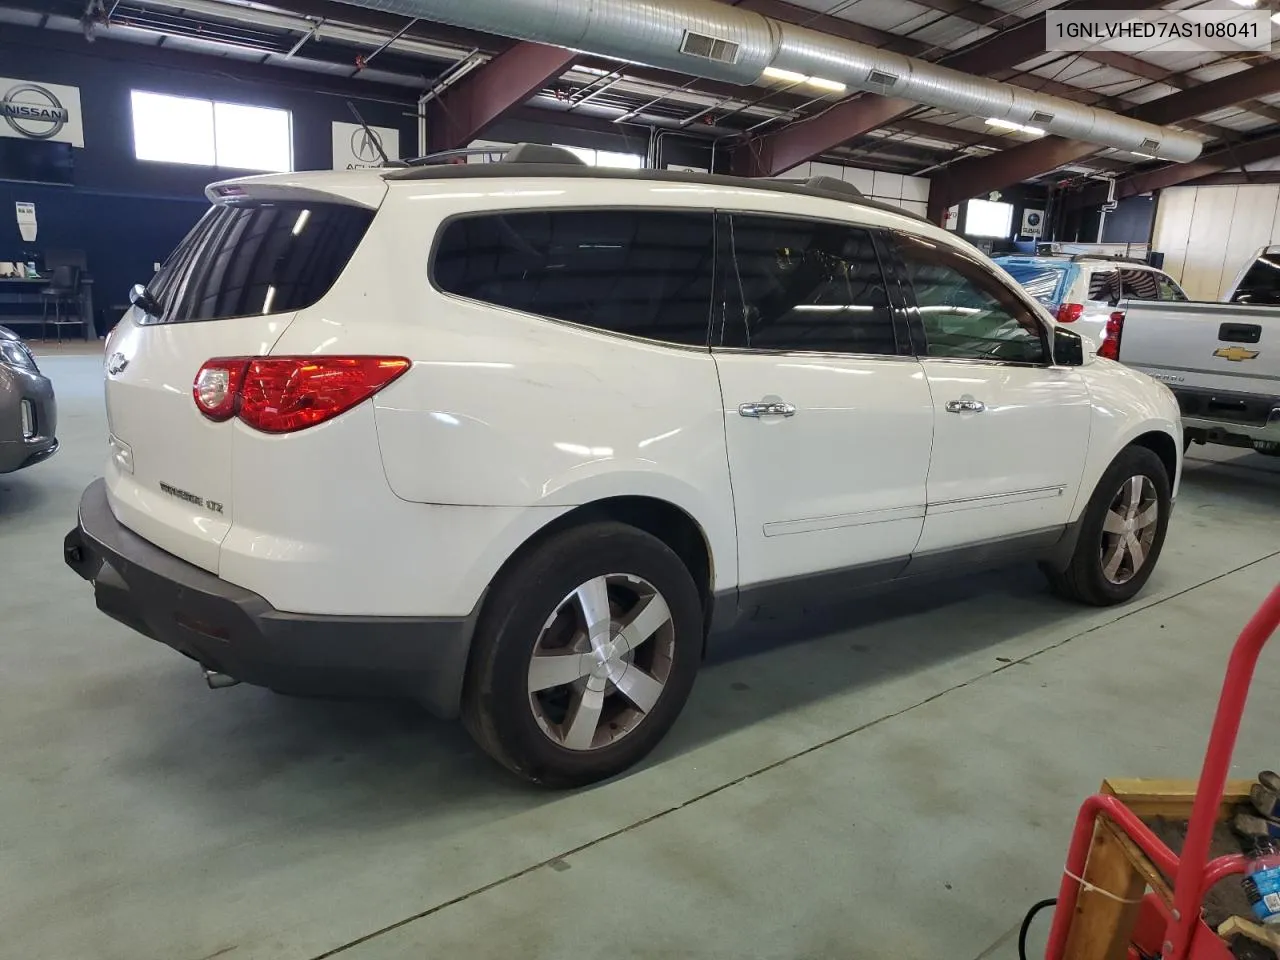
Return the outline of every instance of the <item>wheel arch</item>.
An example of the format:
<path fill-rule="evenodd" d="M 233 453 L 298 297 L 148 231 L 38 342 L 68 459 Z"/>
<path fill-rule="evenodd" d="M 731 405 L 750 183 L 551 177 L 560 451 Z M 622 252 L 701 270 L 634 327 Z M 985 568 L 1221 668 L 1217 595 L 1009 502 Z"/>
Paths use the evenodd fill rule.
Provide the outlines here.
<path fill-rule="evenodd" d="M 1168 432 L 1160 430 L 1150 430 L 1139 435 L 1130 442 L 1129 446 L 1143 447 L 1149 449 L 1159 457 L 1166 470 L 1171 489 L 1176 490 L 1177 486 L 1180 455 L 1179 445 Z"/>
<path fill-rule="evenodd" d="M 668 500 L 648 495 L 627 494 L 605 497 L 576 506 L 561 514 L 528 536 L 503 563 L 493 578 L 494 582 L 506 575 L 543 543 L 564 531 L 593 522 L 614 521 L 639 529 L 657 538 L 676 553 L 689 571 L 699 592 L 704 612 L 704 626 L 709 626 L 715 601 L 716 555 L 711 540 L 704 527 L 688 510 Z"/>

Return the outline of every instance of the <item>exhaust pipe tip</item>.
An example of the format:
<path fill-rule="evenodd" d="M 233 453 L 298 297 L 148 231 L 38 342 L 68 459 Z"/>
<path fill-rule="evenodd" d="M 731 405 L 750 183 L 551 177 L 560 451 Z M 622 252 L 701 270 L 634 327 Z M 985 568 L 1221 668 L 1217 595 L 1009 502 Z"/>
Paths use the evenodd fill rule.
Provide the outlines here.
<path fill-rule="evenodd" d="M 240 683 L 240 680 L 220 672 L 204 668 L 203 672 L 206 683 L 210 689 L 221 689 L 231 687 Z"/>

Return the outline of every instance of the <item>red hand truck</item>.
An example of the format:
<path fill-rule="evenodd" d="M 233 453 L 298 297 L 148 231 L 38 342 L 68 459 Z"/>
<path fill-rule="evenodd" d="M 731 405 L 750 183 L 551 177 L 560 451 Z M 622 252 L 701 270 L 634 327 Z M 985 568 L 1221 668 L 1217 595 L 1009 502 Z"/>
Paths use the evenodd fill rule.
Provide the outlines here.
<path fill-rule="evenodd" d="M 1151 892 L 1143 897 L 1129 947 L 1129 960 L 1158 957 L 1162 960 L 1232 960 L 1228 945 L 1201 919 L 1201 905 L 1207 890 L 1223 878 L 1246 872 L 1246 857 L 1236 854 L 1207 861 L 1210 845 L 1251 680 L 1260 651 L 1280 624 L 1280 585 L 1276 586 L 1243 629 L 1231 653 L 1196 792 L 1181 856 L 1174 854 L 1119 798 L 1099 793 L 1086 799 L 1077 816 L 1046 949 L 1046 960 L 1062 960 L 1086 864 L 1086 860 L 1098 818 L 1106 818 L 1122 831 L 1166 877 L 1173 877 L 1173 905 Z"/>

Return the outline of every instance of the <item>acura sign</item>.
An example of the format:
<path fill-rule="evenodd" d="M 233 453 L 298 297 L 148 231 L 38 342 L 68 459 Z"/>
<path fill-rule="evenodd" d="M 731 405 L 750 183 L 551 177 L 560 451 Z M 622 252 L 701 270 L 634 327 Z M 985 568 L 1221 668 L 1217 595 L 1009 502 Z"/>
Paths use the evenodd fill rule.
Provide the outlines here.
<path fill-rule="evenodd" d="M 80 115 L 79 88 L 61 85 L 37 83 L 18 79 L 0 77 L 0 136 L 69 143 L 83 148 L 83 132 Z"/>
<path fill-rule="evenodd" d="M 376 126 L 368 126 L 334 121 L 332 125 L 333 157 L 333 169 L 337 170 L 376 167 L 381 165 L 383 150 L 390 160 L 400 159 L 398 129 Z"/>

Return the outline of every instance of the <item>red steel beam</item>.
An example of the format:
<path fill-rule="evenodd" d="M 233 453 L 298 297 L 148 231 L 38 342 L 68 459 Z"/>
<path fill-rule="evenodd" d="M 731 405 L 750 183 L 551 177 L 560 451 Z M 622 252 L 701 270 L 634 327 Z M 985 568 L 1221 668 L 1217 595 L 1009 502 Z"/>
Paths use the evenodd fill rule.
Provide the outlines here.
<path fill-rule="evenodd" d="M 855 98 L 844 101 L 816 117 L 794 123 L 779 132 L 758 137 L 734 151 L 733 161 L 735 172 L 750 176 L 774 176 L 882 125 L 916 104 L 905 100 L 865 93 Z M 953 69 L 984 75 L 1013 67 L 1043 53 L 1045 15 L 1041 13 L 940 58 L 937 62 Z M 1071 0 L 1055 9 L 1145 9 L 1157 6 L 1165 0 Z M 759 12 L 772 11 L 769 15 L 778 16 L 777 3 L 761 3 L 757 0 Z"/>
<path fill-rule="evenodd" d="M 1280 90 L 1280 61 L 1272 60 L 1261 65 L 1204 83 L 1142 105 L 1142 118 L 1158 124 L 1173 123 L 1249 100 L 1272 94 Z"/>
<path fill-rule="evenodd" d="M 529 42 L 519 42 L 460 80 L 428 105 L 427 118 L 428 151 L 437 151 L 463 147 L 508 111 L 522 104 L 545 86 L 548 81 L 559 76 L 569 69 L 578 54 L 566 49 Z"/>
<path fill-rule="evenodd" d="M 1055 168 L 1081 160 L 1098 150 L 1094 144 L 1052 136 L 1016 146 L 989 157 L 964 159 L 948 166 L 933 177 L 930 194 L 929 217 L 936 222 L 946 208 L 959 201 L 1025 180 Z M 1249 99 L 1280 91 L 1280 60 L 1266 63 L 1129 109 L 1127 115 L 1156 124 L 1175 123 Z"/>
<path fill-rule="evenodd" d="M 1135 174 L 1116 181 L 1116 198 L 1121 199 L 1151 192 L 1217 174 L 1280 155 L 1280 134 L 1271 134 L 1254 140 L 1236 144 L 1209 153 L 1190 163 L 1171 163 Z M 1086 189 L 1079 195 L 1078 206 L 1105 201 L 1107 190 L 1103 187 Z"/>
<path fill-rule="evenodd" d="M 1233 172 L 1213 174 L 1185 182 L 1184 186 L 1243 185 L 1272 185 L 1280 183 L 1280 171 L 1275 170 L 1257 171 L 1237 171 Z"/>

